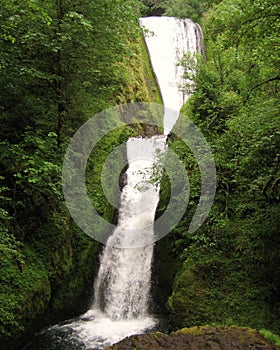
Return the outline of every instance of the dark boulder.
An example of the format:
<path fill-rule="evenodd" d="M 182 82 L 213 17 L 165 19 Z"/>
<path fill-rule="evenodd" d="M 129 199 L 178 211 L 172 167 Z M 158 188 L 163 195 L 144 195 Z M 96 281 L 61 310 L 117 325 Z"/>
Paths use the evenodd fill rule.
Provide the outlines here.
<path fill-rule="evenodd" d="M 160 332 L 156 332 L 148 334 L 137 335 L 126 338 L 120 342 L 107 349 L 108 350 L 170 350 L 243 350 L 275 350 L 280 349 L 266 340 L 259 333 L 249 328 L 227 327 L 220 327 L 202 326 L 200 327 L 184 328 L 169 335 Z"/>

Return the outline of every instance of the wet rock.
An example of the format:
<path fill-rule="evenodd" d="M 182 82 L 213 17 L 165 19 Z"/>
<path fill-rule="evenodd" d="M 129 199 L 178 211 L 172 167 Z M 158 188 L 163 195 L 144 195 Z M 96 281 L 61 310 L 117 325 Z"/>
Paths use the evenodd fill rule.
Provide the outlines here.
<path fill-rule="evenodd" d="M 120 342 L 107 349 L 108 350 L 191 350 L 272 350 L 277 350 L 278 348 L 264 339 L 259 333 L 249 328 L 227 327 L 220 327 L 202 326 L 200 327 L 184 328 L 168 335 L 160 332 L 156 332 L 148 334 L 137 335 L 126 338 Z"/>

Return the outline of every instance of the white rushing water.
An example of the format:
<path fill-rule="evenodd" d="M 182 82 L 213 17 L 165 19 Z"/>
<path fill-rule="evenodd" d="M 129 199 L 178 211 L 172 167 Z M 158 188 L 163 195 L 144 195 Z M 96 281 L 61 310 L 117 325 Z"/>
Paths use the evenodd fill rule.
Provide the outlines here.
<path fill-rule="evenodd" d="M 154 182 L 157 161 L 160 153 L 164 152 L 166 145 L 166 136 L 155 136 L 150 138 L 132 138 L 127 141 L 127 151 L 128 169 L 126 173 L 127 183 L 122 190 L 121 201 L 121 206 L 119 210 L 118 226 L 113 233 L 104 249 L 95 286 L 95 300 L 93 308 L 102 311 L 113 320 L 130 319 L 148 316 L 149 295 L 151 280 L 151 266 L 154 246 L 149 243 L 153 232 L 153 226 L 156 208 L 159 200 L 159 184 Z"/>
<path fill-rule="evenodd" d="M 94 301 L 90 309 L 83 315 L 77 319 L 64 324 L 51 327 L 48 331 L 50 335 L 57 334 L 52 342 L 55 346 L 47 349 L 59 348 L 64 341 L 72 346 L 60 347 L 66 349 L 103 349 L 130 335 L 142 333 L 156 326 L 157 321 L 149 312 L 150 291 L 151 283 L 151 269 L 153 253 L 153 245 L 149 243 L 154 233 L 153 229 L 155 213 L 159 199 L 159 186 L 154 177 L 159 154 L 166 149 L 166 136 L 158 135 L 150 138 L 132 138 L 127 141 L 126 148 L 128 167 L 126 174 L 126 184 L 122 190 L 117 227 L 109 239 L 101 257 L 99 272 L 94 285 Z M 190 20 L 165 17 L 150 17 L 140 19 L 141 26 L 146 28 L 155 34 L 145 36 L 153 68 L 158 81 L 165 106 L 174 110 L 174 116 L 170 119 L 170 109 L 168 119 L 164 121 L 165 135 L 169 133 L 179 114 L 180 109 L 188 96 L 182 91 L 181 87 L 184 83 L 182 67 L 178 66 L 178 62 L 186 52 L 201 52 L 201 31 L 199 26 Z"/>
<path fill-rule="evenodd" d="M 145 39 L 154 72 L 158 81 L 162 96 L 164 105 L 175 112 L 172 116 L 169 109 L 168 116 L 164 115 L 164 134 L 168 134 L 172 129 L 178 117 L 181 108 L 190 95 L 182 90 L 186 82 L 184 78 L 184 70 L 183 66 L 179 64 L 185 54 L 190 53 L 202 53 L 202 31 L 199 25 L 188 19 L 180 19 L 172 17 L 162 17 L 148 17 L 140 19 L 140 25 L 146 30 L 145 35 Z"/>
<path fill-rule="evenodd" d="M 97 346 L 98 342 L 105 344 L 111 344 L 129 335 L 140 333 L 155 326 L 157 321 L 149 313 L 149 295 L 151 283 L 151 268 L 153 253 L 153 245 L 148 244 L 153 233 L 153 226 L 156 208 L 159 198 L 159 182 L 154 182 L 158 157 L 166 149 L 166 136 L 155 136 L 150 138 L 132 138 L 127 141 L 127 154 L 128 168 L 126 172 L 127 182 L 122 191 L 121 200 L 121 206 L 119 210 L 118 226 L 113 233 L 104 249 L 101 259 L 99 271 L 94 285 L 95 295 L 94 302 L 90 310 L 82 318 L 82 322 L 71 325 L 86 344 Z"/>
<path fill-rule="evenodd" d="M 148 313 L 149 305 L 151 278 L 151 268 L 153 253 L 153 244 L 146 245 L 153 233 L 153 226 L 156 208 L 159 200 L 159 185 L 151 182 L 158 154 L 166 149 L 166 136 L 155 136 L 149 139 L 135 138 L 129 139 L 127 143 L 127 151 L 128 169 L 126 173 L 127 183 L 122 191 L 118 222 L 118 226 L 108 241 L 101 259 L 99 272 L 95 284 L 95 300 L 93 306 L 85 316 L 93 315 L 95 322 L 92 332 L 88 332 L 79 324 L 79 335 L 87 333 L 85 339 L 90 339 L 90 334 L 97 335 L 97 329 L 101 326 L 100 338 L 106 334 L 106 342 L 111 344 L 129 335 L 140 333 L 155 326 L 157 321 Z M 180 19 L 169 17 L 149 17 L 140 19 L 140 25 L 154 34 L 145 34 L 145 38 L 153 69 L 158 81 L 165 107 L 169 107 L 168 118 L 164 117 L 164 134 L 166 135 L 170 132 L 178 117 L 181 108 L 189 96 L 182 89 L 185 83 L 184 77 L 184 68 L 178 64 L 183 57 L 185 53 L 201 52 L 202 43 L 202 34 L 200 26 L 187 19 Z M 170 119 L 170 109 L 174 111 L 174 115 Z M 115 243 L 122 248 L 113 247 Z M 133 246 L 139 248 L 125 248 Z"/>

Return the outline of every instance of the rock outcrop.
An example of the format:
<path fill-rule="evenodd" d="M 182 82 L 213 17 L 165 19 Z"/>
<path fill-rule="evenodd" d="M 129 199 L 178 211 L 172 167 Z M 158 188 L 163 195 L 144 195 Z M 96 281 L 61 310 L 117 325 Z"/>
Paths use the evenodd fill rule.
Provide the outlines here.
<path fill-rule="evenodd" d="M 280 349 L 266 340 L 259 333 L 249 328 L 227 327 L 222 327 L 202 326 L 200 327 L 184 328 L 168 335 L 160 332 L 155 332 L 148 334 L 136 335 L 127 338 L 107 349 L 108 350 L 175 350 L 258 350 L 275 350 Z"/>

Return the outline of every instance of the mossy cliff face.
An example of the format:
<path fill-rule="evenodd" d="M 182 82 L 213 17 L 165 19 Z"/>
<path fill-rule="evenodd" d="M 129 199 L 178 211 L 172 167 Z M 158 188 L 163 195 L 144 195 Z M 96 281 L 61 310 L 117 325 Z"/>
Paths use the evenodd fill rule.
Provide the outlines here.
<path fill-rule="evenodd" d="M 160 240 L 155 244 L 153 260 L 152 273 L 152 286 L 151 290 L 152 298 L 153 302 L 152 307 L 153 312 L 160 314 L 167 314 L 166 302 L 168 298 L 171 294 L 174 280 L 175 276 L 178 271 L 180 264 L 178 257 L 172 250 L 172 243 L 174 239 L 173 235 L 169 234 Z"/>
<path fill-rule="evenodd" d="M 178 331 L 174 332 L 169 335 L 159 332 L 129 337 L 107 349 L 108 350 L 126 350 L 130 349 L 141 350 L 157 350 L 164 349 L 168 350 L 172 349 L 177 350 L 203 350 L 207 349 L 212 350 L 237 350 L 235 349 L 244 350 L 277 350 L 278 348 L 264 339 L 260 334 L 253 330 L 248 328 L 226 327 L 216 327 L 205 326 L 199 327 L 185 328 Z"/>
<path fill-rule="evenodd" d="M 228 238 L 229 232 L 223 231 L 224 238 L 220 239 L 219 243 L 212 244 L 212 248 L 207 242 L 203 247 L 201 243 L 190 246 L 187 250 L 189 255 L 176 275 L 171 295 L 168 299 L 167 306 L 169 313 L 171 329 L 206 324 L 213 324 L 248 326 L 256 329 L 267 328 L 279 335 L 279 304 L 278 293 L 276 288 L 277 282 L 272 274 L 270 279 L 268 270 L 274 266 L 266 264 L 266 260 L 260 260 L 260 250 L 255 250 L 255 257 L 238 252 L 236 245 L 239 246 L 238 239 Z M 200 236 L 203 240 L 203 232 Z M 211 235 L 215 236 L 214 230 Z"/>
<path fill-rule="evenodd" d="M 170 323 L 172 328 L 179 328 L 184 324 L 185 326 L 198 325 L 208 321 L 210 322 L 215 320 L 212 317 L 213 313 L 211 301 L 207 294 L 208 290 L 207 283 L 200 276 L 195 274 L 192 270 L 187 268 L 185 264 L 181 272 L 177 274 L 171 297 L 168 299 L 167 306 L 170 313 Z"/>

